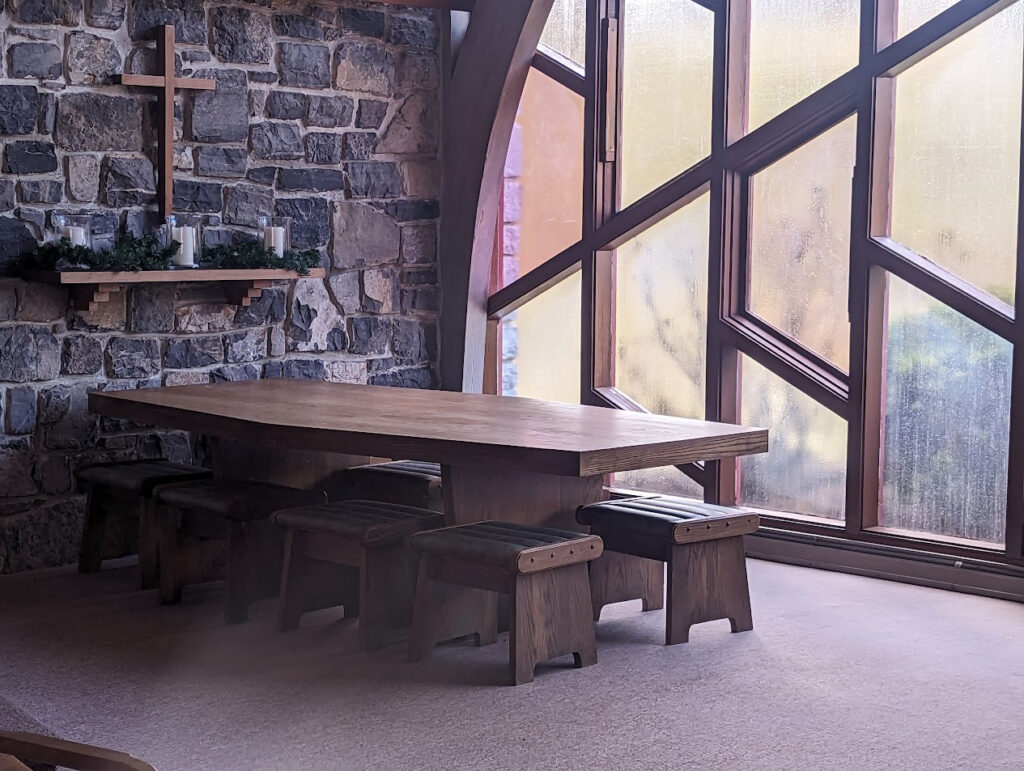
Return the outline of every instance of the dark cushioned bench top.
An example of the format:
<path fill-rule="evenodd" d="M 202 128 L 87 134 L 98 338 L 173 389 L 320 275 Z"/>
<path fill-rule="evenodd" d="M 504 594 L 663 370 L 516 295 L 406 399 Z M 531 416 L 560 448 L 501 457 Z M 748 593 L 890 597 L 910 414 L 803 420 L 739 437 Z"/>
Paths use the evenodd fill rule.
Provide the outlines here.
<path fill-rule="evenodd" d="M 352 475 L 364 475 L 388 477 L 413 480 L 421 480 L 425 483 L 433 485 L 441 485 L 441 464 L 417 461 L 400 460 L 384 463 L 358 466 L 347 469 L 344 473 Z"/>
<path fill-rule="evenodd" d="M 444 523 L 443 515 L 435 511 L 381 502 L 355 500 L 282 510 L 275 513 L 274 517 L 279 526 L 314 533 L 326 533 L 349 539 L 357 540 L 365 546 L 383 546 L 400 542 L 407 536 L 423 529 L 443 527 Z"/>
<path fill-rule="evenodd" d="M 633 534 L 664 539 L 676 543 L 684 543 L 730 537 L 755 532 L 760 520 L 757 514 L 743 509 L 721 506 L 670 496 L 652 496 L 639 498 L 612 500 L 580 507 L 577 513 L 577 520 L 608 540 L 608 548 L 613 548 L 613 534 Z"/>
<path fill-rule="evenodd" d="M 75 475 L 81 482 L 93 485 L 100 485 L 148 496 L 156 485 L 172 482 L 182 482 L 209 478 L 212 473 L 208 469 L 174 463 L 164 460 L 144 460 L 97 464 L 80 469 Z"/>
<path fill-rule="evenodd" d="M 237 520 L 251 520 L 267 518 L 276 510 L 311 503 L 323 497 L 317 491 L 304 491 L 271 484 L 243 481 L 211 479 L 202 481 L 161 486 L 154 494 L 156 501 L 178 508 L 218 515 Z"/>

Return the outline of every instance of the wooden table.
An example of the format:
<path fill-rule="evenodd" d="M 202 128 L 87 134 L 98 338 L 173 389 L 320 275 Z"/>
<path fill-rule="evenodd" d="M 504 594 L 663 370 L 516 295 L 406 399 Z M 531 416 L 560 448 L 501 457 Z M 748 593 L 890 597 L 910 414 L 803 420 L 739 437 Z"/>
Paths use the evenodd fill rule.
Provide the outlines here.
<path fill-rule="evenodd" d="M 105 416 L 202 433 L 220 440 L 221 452 L 215 455 L 214 472 L 227 476 L 261 479 L 299 487 L 315 487 L 332 467 L 342 467 L 369 457 L 409 459 L 443 463 L 443 486 L 446 515 L 453 524 L 493 519 L 579 529 L 573 514 L 578 505 L 603 499 L 604 474 L 759 453 L 769 447 L 765 429 L 518 398 L 293 380 L 264 380 L 113 392 L 90 393 L 89 409 Z M 222 444 L 231 440 L 230 453 Z"/>

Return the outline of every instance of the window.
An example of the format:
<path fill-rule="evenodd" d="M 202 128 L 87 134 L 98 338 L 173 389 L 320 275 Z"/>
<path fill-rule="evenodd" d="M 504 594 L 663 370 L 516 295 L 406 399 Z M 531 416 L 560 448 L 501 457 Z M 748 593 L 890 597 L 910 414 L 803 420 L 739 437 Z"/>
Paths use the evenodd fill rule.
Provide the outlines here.
<path fill-rule="evenodd" d="M 1024 1 L 975 4 L 950 0 L 617 0 L 556 1 L 541 47 L 563 64 L 540 60 L 546 75 L 531 73 L 520 111 L 521 165 L 506 181 L 506 232 L 500 293 L 491 297 L 492 323 L 501 323 L 504 392 L 687 417 L 738 421 L 770 429 L 770 451 L 742 459 L 618 474 L 615 485 L 755 507 L 773 527 L 1015 563 L 1024 563 L 1024 485 L 1009 477 L 1024 467 L 1024 373 L 1013 374 L 1024 332 L 1014 321 L 1022 263 L 1021 126 L 1024 58 Z M 601 34 L 585 39 L 588 12 Z M 875 39 L 877 51 L 861 50 L 861 39 Z M 580 78 L 584 61 L 598 70 Z"/>

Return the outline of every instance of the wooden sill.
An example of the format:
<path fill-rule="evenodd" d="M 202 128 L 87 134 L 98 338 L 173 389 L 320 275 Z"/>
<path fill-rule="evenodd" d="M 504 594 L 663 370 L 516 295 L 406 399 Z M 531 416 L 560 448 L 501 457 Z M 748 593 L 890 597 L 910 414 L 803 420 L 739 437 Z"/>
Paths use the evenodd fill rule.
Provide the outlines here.
<path fill-rule="evenodd" d="M 321 268 L 312 268 L 305 277 L 294 271 L 275 269 L 189 269 L 127 272 L 81 271 L 39 271 L 30 275 L 32 280 L 69 287 L 76 309 L 83 311 L 94 311 L 114 293 L 127 284 L 150 283 L 175 283 L 220 282 L 224 284 L 229 301 L 236 305 L 247 306 L 260 297 L 264 289 L 269 288 L 274 281 L 307 278 L 323 278 L 326 272 Z"/>

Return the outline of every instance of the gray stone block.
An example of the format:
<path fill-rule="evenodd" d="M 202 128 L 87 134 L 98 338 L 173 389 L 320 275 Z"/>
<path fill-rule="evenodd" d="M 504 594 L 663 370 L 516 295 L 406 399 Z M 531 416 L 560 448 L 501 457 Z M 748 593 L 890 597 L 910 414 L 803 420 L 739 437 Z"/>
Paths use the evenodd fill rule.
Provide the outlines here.
<path fill-rule="evenodd" d="M 16 135 L 21 134 L 30 134 L 35 132 L 39 110 L 39 95 L 37 90 L 34 86 L 6 85 L 0 85 L 0 134 Z"/>
<path fill-rule="evenodd" d="M 66 55 L 68 78 L 72 84 L 105 84 L 114 82 L 114 76 L 121 71 L 121 56 L 113 40 L 77 30 L 67 36 L 67 51 Z"/>
<path fill-rule="evenodd" d="M 81 0 L 15 0 L 8 3 L 8 7 L 13 6 L 13 15 L 20 22 L 30 24 L 44 24 L 70 26 L 78 25 L 82 7 Z"/>
<path fill-rule="evenodd" d="M 358 8 L 342 8 L 340 12 L 340 24 L 342 32 L 376 38 L 383 38 L 385 30 L 385 14 L 380 11 Z"/>
<path fill-rule="evenodd" d="M 8 434 L 17 435 L 31 434 L 36 430 L 37 414 L 37 394 L 35 389 L 29 386 L 20 386 L 8 388 L 5 415 L 5 429 Z"/>
<path fill-rule="evenodd" d="M 57 170 L 58 165 L 54 143 L 46 141 L 36 141 L 24 140 L 11 142 L 6 145 L 4 155 L 4 170 L 9 173 L 18 174 L 39 174 L 52 172 Z"/>
<path fill-rule="evenodd" d="M 248 86 L 245 72 L 241 70 L 203 70 L 196 73 L 196 77 L 211 78 L 217 80 L 217 88 L 212 91 L 197 92 L 192 98 L 191 133 L 194 140 L 207 143 L 239 142 L 248 138 L 249 126 Z"/>
<path fill-rule="evenodd" d="M 100 178 L 100 162 L 97 157 L 89 155 L 73 155 L 67 157 L 67 168 L 66 172 L 68 197 L 74 201 L 85 202 L 90 202 L 95 200 L 98 194 Z"/>
<path fill-rule="evenodd" d="M 245 8 L 231 7 L 216 7 L 212 11 L 213 54 L 222 61 L 255 64 L 265 64 L 270 62 L 273 52 L 271 29 L 268 17 Z"/>
<path fill-rule="evenodd" d="M 354 104 L 351 98 L 344 96 L 311 96 L 306 120 L 307 126 L 329 128 L 349 126 L 352 122 L 354 111 Z"/>
<path fill-rule="evenodd" d="M 63 340 L 61 373 L 67 375 L 87 375 L 96 374 L 103 367 L 103 356 L 102 347 L 98 339 L 92 336 L 84 334 L 67 335 Z"/>
<path fill-rule="evenodd" d="M 134 0 L 131 29 L 131 37 L 136 40 L 149 40 L 154 38 L 160 26 L 170 24 L 175 26 L 176 39 L 177 43 L 206 43 L 206 18 L 203 0 Z"/>
<path fill-rule="evenodd" d="M 278 199 L 275 203 L 276 216 L 287 216 L 292 218 L 291 241 L 293 248 L 306 249 L 324 246 L 329 242 L 331 221 L 328 201 L 321 197 L 301 198 Z"/>
<path fill-rule="evenodd" d="M 350 335 L 351 339 L 350 349 L 352 353 L 367 355 L 379 355 L 387 353 L 388 346 L 392 332 L 392 323 L 390 319 L 373 316 L 349 318 Z"/>
<path fill-rule="evenodd" d="M 279 91 L 274 91 L 269 94 L 266 104 L 266 113 L 267 117 L 279 120 L 298 120 L 304 117 L 307 111 L 308 101 L 308 96 L 299 92 Z"/>
<path fill-rule="evenodd" d="M 272 191 L 257 186 L 245 184 L 238 184 L 228 188 L 224 210 L 224 219 L 226 223 L 251 227 L 257 226 L 259 216 L 268 216 L 273 212 L 274 200 Z"/>
<path fill-rule="evenodd" d="M 56 123 L 57 143 L 61 148 L 79 152 L 84 151 L 126 152 L 142 150 L 142 110 L 136 99 L 89 92 L 63 94 L 58 100 Z"/>
<path fill-rule="evenodd" d="M 250 133 L 252 152 L 256 158 L 277 160 L 290 159 L 299 159 L 303 157 L 302 142 L 298 128 L 294 124 L 279 122 L 264 122 L 253 126 Z"/>
<path fill-rule="evenodd" d="M 153 165 L 147 158 L 131 158 L 112 156 L 106 156 L 103 166 L 104 199 L 107 205 L 113 207 L 123 207 L 147 204 L 155 200 L 156 190 L 156 177 Z"/>
<path fill-rule="evenodd" d="M 56 79 L 62 75 L 61 50 L 59 46 L 48 43 L 36 43 L 17 43 L 10 46 L 8 51 L 10 77 L 23 78 Z"/>
<path fill-rule="evenodd" d="M 227 334 L 224 339 L 226 358 L 227 363 L 241 363 L 257 361 L 266 357 L 267 353 L 267 328 L 258 327 Z"/>
<path fill-rule="evenodd" d="M 384 44 L 373 41 L 343 40 L 335 54 L 335 84 L 337 89 L 367 93 L 389 97 L 394 91 L 395 71 L 394 55 Z"/>
<path fill-rule="evenodd" d="M 278 188 L 283 191 L 301 190 L 306 191 L 326 191 L 341 190 L 345 188 L 345 177 L 341 169 L 289 168 L 280 169 Z"/>
<path fill-rule="evenodd" d="M 378 129 L 382 125 L 387 113 L 388 107 L 388 103 L 384 101 L 368 99 L 360 99 L 356 119 L 356 127 L 366 129 Z"/>
<path fill-rule="evenodd" d="M 324 36 L 323 25 L 317 20 L 306 15 L 292 14 L 276 14 L 273 19 L 273 27 L 276 34 L 281 36 L 311 40 L 322 40 Z"/>
<path fill-rule="evenodd" d="M 403 196 L 403 179 L 397 164 L 390 162 L 351 162 L 345 164 L 345 170 L 350 198 L 394 198 Z"/>
<path fill-rule="evenodd" d="M 330 86 L 330 53 L 327 46 L 301 43 L 280 43 L 279 51 L 281 81 L 284 85 L 317 88 L 325 88 Z"/>
<path fill-rule="evenodd" d="M 247 151 L 241 147 L 200 146 L 196 153 L 196 171 L 199 175 L 229 177 L 245 177 L 248 156 Z"/>
<path fill-rule="evenodd" d="M 215 336 L 191 337 L 174 339 L 169 342 L 164 355 L 164 366 L 170 369 L 187 369 L 212 365 L 224 361 L 224 348 L 222 338 Z"/>
<path fill-rule="evenodd" d="M 60 347 L 57 339 L 48 328 L 29 324 L 20 324 L 0 328 L 0 381 L 22 382 L 48 380 L 58 377 L 60 365 Z"/>
<path fill-rule="evenodd" d="M 438 46 L 440 38 L 440 31 L 439 24 L 433 19 L 425 15 L 413 14 L 392 14 L 390 21 L 390 31 L 388 37 L 389 42 L 400 45 L 423 48 L 434 49 Z"/>
<path fill-rule="evenodd" d="M 158 374 L 160 370 L 160 342 L 154 338 L 112 337 L 108 342 L 106 352 L 106 367 L 108 376 L 112 378 L 145 378 Z"/>
<path fill-rule="evenodd" d="M 169 332 L 173 330 L 175 319 L 175 304 L 177 292 L 177 284 L 151 283 L 132 286 L 129 297 L 128 322 L 130 330 L 135 333 Z"/>
<path fill-rule="evenodd" d="M 335 165 L 340 163 L 342 159 L 342 135 L 319 132 L 312 132 L 307 134 L 304 141 L 305 145 L 305 156 L 307 161 L 314 164 Z"/>
<path fill-rule="evenodd" d="M 333 263 L 336 268 L 347 269 L 397 262 L 400 245 L 400 229 L 392 217 L 369 205 L 352 202 L 338 202 L 335 206 Z"/>
<path fill-rule="evenodd" d="M 20 202 L 29 204 L 50 203 L 59 203 L 63 196 L 63 182 L 59 180 L 22 180 L 17 183 L 18 195 Z"/>
<path fill-rule="evenodd" d="M 115 30 L 120 28 L 125 20 L 127 0 L 88 0 L 86 14 L 88 22 L 93 27 Z"/>
<path fill-rule="evenodd" d="M 176 179 L 173 183 L 173 206 L 177 211 L 194 212 L 220 212 L 222 207 L 222 186 L 215 183 Z"/>

